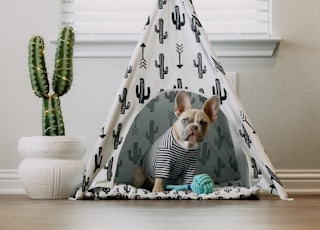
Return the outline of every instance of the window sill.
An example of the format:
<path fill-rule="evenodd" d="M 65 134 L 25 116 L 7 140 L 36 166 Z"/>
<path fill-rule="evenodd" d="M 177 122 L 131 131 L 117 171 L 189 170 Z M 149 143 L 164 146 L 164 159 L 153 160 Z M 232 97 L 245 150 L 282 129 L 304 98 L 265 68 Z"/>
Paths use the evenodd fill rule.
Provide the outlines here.
<path fill-rule="evenodd" d="M 114 35 L 99 39 L 82 38 L 76 40 L 74 50 L 74 58 L 90 58 L 131 57 L 140 35 L 132 35 L 124 36 Z M 276 48 L 281 39 L 280 37 L 264 38 L 213 38 L 209 35 L 210 40 L 218 57 L 270 57 L 273 55 Z M 56 43 L 54 40 L 52 43 Z"/>

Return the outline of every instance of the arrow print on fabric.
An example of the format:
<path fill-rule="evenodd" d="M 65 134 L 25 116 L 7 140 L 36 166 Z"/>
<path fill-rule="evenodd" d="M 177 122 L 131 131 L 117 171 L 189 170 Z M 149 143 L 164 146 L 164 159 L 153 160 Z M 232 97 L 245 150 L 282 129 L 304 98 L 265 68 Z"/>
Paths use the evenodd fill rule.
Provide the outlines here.
<path fill-rule="evenodd" d="M 99 136 L 103 139 L 106 135 L 104 133 L 104 127 L 102 127 L 101 132 L 102 134 Z"/>
<path fill-rule="evenodd" d="M 211 57 L 215 65 L 216 69 L 218 69 L 221 73 L 225 75 L 226 74 L 223 68 L 220 63 L 219 63 L 212 57 Z"/>
<path fill-rule="evenodd" d="M 149 15 L 146 23 L 144 29 L 150 24 L 150 15 Z"/>
<path fill-rule="evenodd" d="M 146 46 L 144 43 L 142 45 L 141 43 L 141 47 L 140 45 L 142 52 L 142 56 L 140 60 L 139 61 L 140 69 L 143 68 L 145 68 L 146 70 L 147 62 L 144 57 L 144 50 Z"/>
<path fill-rule="evenodd" d="M 177 66 L 179 69 L 183 67 L 183 66 L 181 62 L 181 54 L 183 51 L 183 44 L 179 45 L 180 44 L 176 44 L 176 50 L 178 54 L 179 58 L 179 64 Z"/>
<path fill-rule="evenodd" d="M 251 124 L 248 122 L 247 117 L 241 110 L 240 114 L 241 120 L 247 124 L 252 130 L 253 134 L 256 134 L 256 132 Z"/>

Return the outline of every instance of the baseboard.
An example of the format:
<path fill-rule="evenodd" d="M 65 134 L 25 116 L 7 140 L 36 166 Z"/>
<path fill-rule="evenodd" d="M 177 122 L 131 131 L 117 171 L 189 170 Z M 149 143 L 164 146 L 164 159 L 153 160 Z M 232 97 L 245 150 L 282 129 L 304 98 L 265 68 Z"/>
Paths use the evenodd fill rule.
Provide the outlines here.
<path fill-rule="evenodd" d="M 320 170 L 318 169 L 285 169 L 280 170 L 276 170 L 277 174 L 280 178 L 288 194 L 320 194 Z"/>
<path fill-rule="evenodd" d="M 292 169 L 283 169 L 277 170 L 277 174 L 280 178 L 288 194 L 320 194 L 320 170 L 298 169 L 300 170 Z M 13 169 L 0 169 L 0 194 L 26 194 L 20 182 L 17 170 Z"/>
<path fill-rule="evenodd" d="M 20 182 L 18 174 L 18 170 L 12 169 L 0 169 L 0 194 L 25 194 L 25 192 Z"/>

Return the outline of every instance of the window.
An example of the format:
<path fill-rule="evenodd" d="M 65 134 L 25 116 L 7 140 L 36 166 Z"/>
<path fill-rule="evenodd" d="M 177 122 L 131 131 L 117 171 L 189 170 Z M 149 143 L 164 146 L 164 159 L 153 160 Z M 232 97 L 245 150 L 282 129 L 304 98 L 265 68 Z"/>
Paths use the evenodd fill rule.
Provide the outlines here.
<path fill-rule="evenodd" d="M 86 44 L 91 43 L 104 43 L 105 45 L 109 42 L 117 43 L 122 42 L 121 49 L 125 49 L 125 46 L 132 46 L 137 40 L 147 19 L 147 17 L 155 4 L 155 0 L 62 0 L 61 9 L 61 24 L 74 26 L 78 43 Z M 219 56 L 219 41 L 222 48 L 229 45 L 234 46 L 232 43 L 240 41 L 242 46 L 250 43 L 255 44 L 259 41 L 278 41 L 278 39 L 271 39 L 271 0 L 192 0 L 199 18 L 210 39 L 215 42 L 216 51 Z M 226 52 L 222 56 L 233 56 Z M 238 52 L 235 56 L 241 56 L 242 54 Z M 253 48 L 244 47 L 247 51 Z M 267 49 L 265 43 L 263 49 Z M 270 56 L 270 50 L 269 54 L 261 56 Z"/>

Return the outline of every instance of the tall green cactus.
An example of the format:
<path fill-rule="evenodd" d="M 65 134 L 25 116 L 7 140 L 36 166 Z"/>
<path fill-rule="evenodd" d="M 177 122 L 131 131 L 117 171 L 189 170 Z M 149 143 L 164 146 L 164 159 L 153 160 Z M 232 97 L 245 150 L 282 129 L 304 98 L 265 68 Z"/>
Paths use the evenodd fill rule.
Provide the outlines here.
<path fill-rule="evenodd" d="M 52 81 L 52 88 L 54 92 L 52 95 L 49 95 L 50 87 L 45 62 L 45 45 L 42 37 L 38 36 L 34 36 L 30 39 L 28 49 L 29 58 L 28 56 L 29 71 L 32 88 L 36 96 L 43 98 L 42 123 L 42 134 L 45 136 L 50 136 L 65 135 L 64 123 L 60 103 L 60 97 L 68 92 L 71 86 L 73 78 L 73 60 L 74 32 L 72 27 L 64 27 L 61 32 L 58 39 L 55 60 L 55 68 Z"/>

